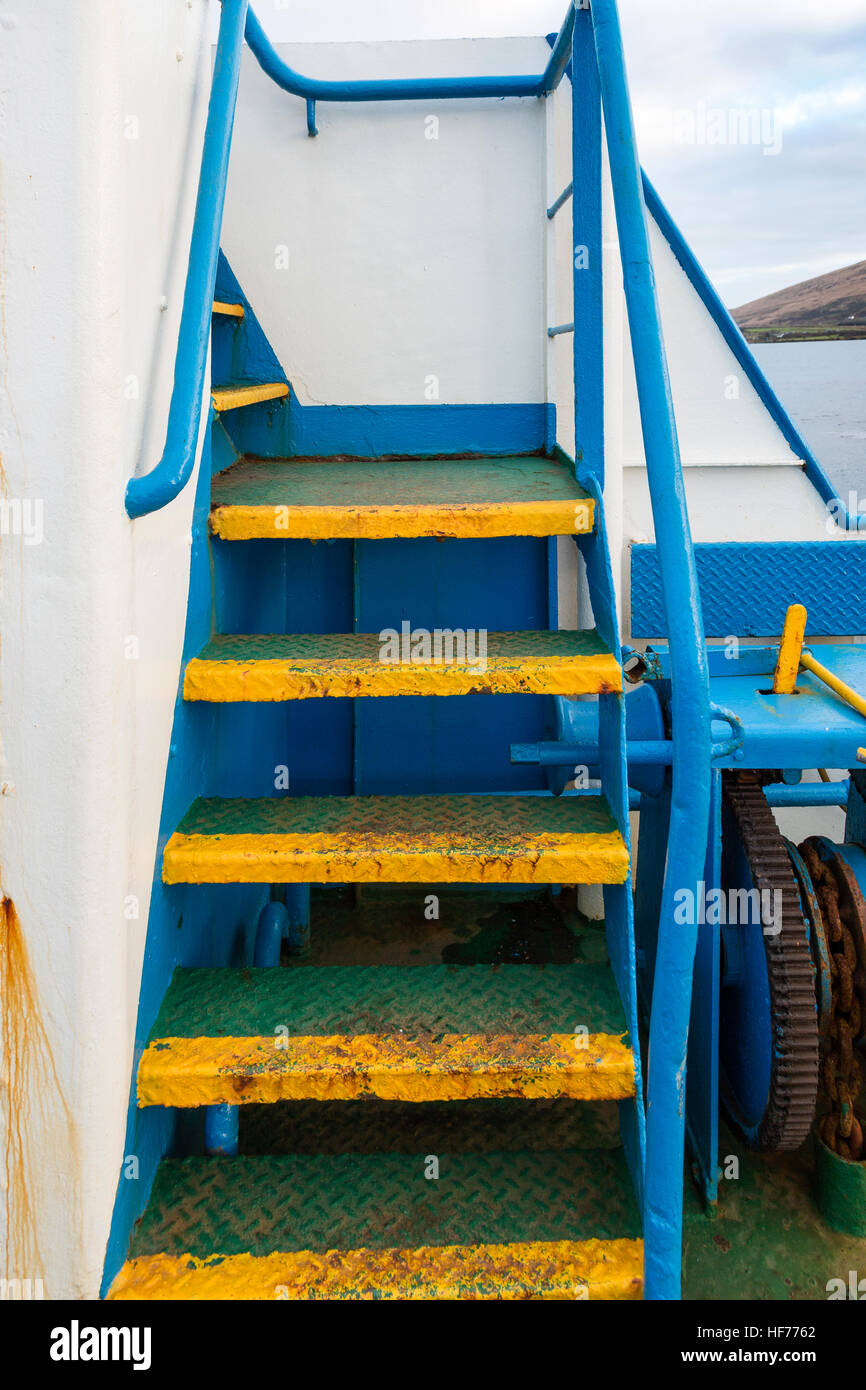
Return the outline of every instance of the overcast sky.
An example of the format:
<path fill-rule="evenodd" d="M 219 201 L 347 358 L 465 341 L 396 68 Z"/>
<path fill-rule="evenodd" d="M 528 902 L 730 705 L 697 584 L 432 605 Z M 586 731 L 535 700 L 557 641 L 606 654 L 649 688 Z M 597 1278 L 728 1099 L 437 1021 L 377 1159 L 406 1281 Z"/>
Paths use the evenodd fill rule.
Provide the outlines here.
<path fill-rule="evenodd" d="M 619 0 L 643 165 L 728 304 L 733 306 L 811 276 L 866 258 L 866 0 Z M 543 34 L 559 28 L 564 0 L 255 0 L 255 9 L 272 39 L 298 41 Z"/>

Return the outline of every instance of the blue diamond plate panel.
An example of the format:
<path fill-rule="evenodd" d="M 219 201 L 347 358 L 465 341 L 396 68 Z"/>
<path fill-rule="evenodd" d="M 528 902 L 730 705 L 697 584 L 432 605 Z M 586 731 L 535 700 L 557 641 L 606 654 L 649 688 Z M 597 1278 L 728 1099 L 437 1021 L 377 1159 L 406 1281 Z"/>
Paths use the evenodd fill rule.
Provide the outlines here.
<path fill-rule="evenodd" d="M 773 638 L 781 635 L 786 611 L 791 603 L 802 603 L 808 611 L 807 636 L 844 636 L 866 634 L 866 541 L 832 541 L 822 542 L 759 543 L 751 544 L 729 543 L 698 544 L 694 547 L 706 637 L 721 638 L 729 636 Z M 657 550 L 653 544 L 635 544 L 631 550 L 631 633 L 633 638 L 660 638 L 668 636 L 663 606 Z"/>

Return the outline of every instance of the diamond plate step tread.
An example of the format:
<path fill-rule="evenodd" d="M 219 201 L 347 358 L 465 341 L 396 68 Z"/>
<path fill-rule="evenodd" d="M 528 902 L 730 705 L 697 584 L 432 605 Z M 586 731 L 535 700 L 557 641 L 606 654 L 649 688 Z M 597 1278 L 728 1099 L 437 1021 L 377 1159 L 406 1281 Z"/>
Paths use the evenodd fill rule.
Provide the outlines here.
<path fill-rule="evenodd" d="M 305 1155 L 162 1161 L 146 1209 L 133 1237 L 129 1260 L 112 1287 L 112 1297 L 587 1297 L 640 1297 L 641 1257 L 638 1214 L 622 1152 L 568 1150 L 556 1152 Z"/>
<path fill-rule="evenodd" d="M 224 539 L 281 538 L 487 537 L 517 535 L 585 534 L 593 529 L 594 504 L 566 466 L 541 454 L 484 458 L 262 459 L 245 457 L 212 479 L 211 531 Z"/>
<path fill-rule="evenodd" d="M 422 1105 L 369 1098 L 361 1101 L 283 1101 L 272 1104 L 248 1104 L 241 1108 L 239 1118 L 239 1151 L 242 1155 L 380 1153 L 427 1154 L 439 1151 L 469 1153 L 579 1149 L 618 1149 L 621 1143 L 618 1102 L 609 1100 L 597 1101 L 562 1099 L 527 1101 L 509 1098 L 444 1102 L 432 1101 Z"/>
<path fill-rule="evenodd" d="M 560 966 L 317 967 L 228 970 L 177 969 L 138 1069 L 138 1104 L 194 1107 L 207 1104 L 310 1099 L 347 1100 L 370 1096 L 414 1102 L 504 1096 L 624 1099 L 635 1093 L 633 1055 L 623 1040 L 627 1028 L 609 967 L 583 964 Z"/>
<path fill-rule="evenodd" d="M 391 639 L 398 652 L 394 660 L 379 633 L 329 634 L 220 635 L 213 638 L 187 666 L 184 681 L 184 699 L 217 702 L 244 701 L 277 701 L 308 698 L 413 695 L 454 696 L 477 692 L 565 695 L 621 691 L 621 667 L 594 630 L 485 633 L 483 649 L 473 632 L 467 653 L 465 634 L 460 647 L 450 632 L 438 649 L 413 651 L 410 636 Z"/>
<path fill-rule="evenodd" d="M 167 843 L 163 857 L 164 882 L 287 882 L 623 883 L 628 875 L 628 851 L 602 796 L 581 797 L 423 796 L 299 797 L 248 799 L 201 799 L 195 802 Z"/>
<path fill-rule="evenodd" d="M 562 1033 L 583 1023 L 596 1033 L 625 1034 L 626 1025 L 613 974 L 607 963 L 562 965 L 315 966 L 311 967 L 175 969 L 150 1037 L 202 1037 L 272 1035 L 279 1023 L 290 1024 L 292 1034 L 321 1036 L 397 1032 L 439 1038 L 450 1033 Z"/>

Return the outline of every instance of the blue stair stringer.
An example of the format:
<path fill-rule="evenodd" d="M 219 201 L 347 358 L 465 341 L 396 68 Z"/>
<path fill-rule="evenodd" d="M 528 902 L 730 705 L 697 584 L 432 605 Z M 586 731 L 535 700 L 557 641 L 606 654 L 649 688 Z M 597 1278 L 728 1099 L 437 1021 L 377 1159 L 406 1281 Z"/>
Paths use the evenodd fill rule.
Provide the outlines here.
<path fill-rule="evenodd" d="M 606 933 L 611 964 L 617 981 L 635 1051 L 636 1093 L 634 1101 L 619 1102 L 623 1143 L 639 1202 L 643 1208 L 645 1189 L 646 1133 L 641 1054 L 639 1042 L 633 884 L 632 869 L 623 885 L 606 885 L 603 890 Z M 603 495 L 593 472 L 576 467 L 578 482 L 596 501 L 596 527 L 590 535 L 579 537 L 578 544 L 584 564 L 594 621 L 607 649 L 618 652 L 620 630 L 604 514 Z M 632 859 L 630 834 L 625 693 L 599 695 L 599 747 L 602 788 Z M 554 456 L 567 457 L 558 447 Z"/>

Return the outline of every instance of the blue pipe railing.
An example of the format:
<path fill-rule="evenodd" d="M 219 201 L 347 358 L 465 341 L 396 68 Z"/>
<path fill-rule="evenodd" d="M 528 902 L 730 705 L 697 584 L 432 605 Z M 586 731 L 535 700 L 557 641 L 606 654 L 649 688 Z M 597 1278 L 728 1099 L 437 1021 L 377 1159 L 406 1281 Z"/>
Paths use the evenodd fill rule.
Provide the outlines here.
<path fill-rule="evenodd" d="M 316 135 L 315 105 L 318 100 L 338 102 L 544 96 L 558 84 L 568 60 L 575 14 L 571 6 L 543 74 L 338 82 L 308 78 L 294 71 L 278 56 L 247 0 L 222 0 L 222 10 L 199 180 L 165 444 L 161 459 L 150 473 L 132 478 L 126 487 L 125 506 L 131 519 L 158 510 L 176 497 L 192 476 L 199 432 L 217 261 L 237 92 L 244 37 L 263 70 L 279 87 L 305 100 L 308 134 Z"/>
<path fill-rule="evenodd" d="M 174 378 L 164 450 L 158 464 L 150 473 L 132 478 L 126 487 L 125 506 L 131 519 L 158 510 L 176 497 L 188 482 L 194 469 L 201 414 L 222 218 L 248 0 L 223 0 L 215 62 L 202 154 L 187 273 L 176 354 Z"/>
<path fill-rule="evenodd" d="M 647 175 L 643 172 L 642 177 L 646 205 L 674 254 L 720 331 L 725 341 L 753 388 L 797 458 L 803 461 L 806 476 L 824 501 L 833 512 L 841 529 L 858 532 L 866 530 L 866 515 L 853 513 L 845 506 L 837 491 L 770 384 L 739 327 L 723 303 Z"/>
<path fill-rule="evenodd" d="M 246 40 L 263 71 L 282 89 L 309 102 L 325 101 L 346 102 L 502 97 L 540 97 L 552 88 L 558 55 L 555 48 L 544 73 L 518 76 L 488 76 L 406 79 L 331 81 L 307 77 L 294 70 L 280 58 L 264 31 L 254 11 L 249 9 L 246 22 Z M 570 40 L 574 11 L 568 31 Z"/>
<path fill-rule="evenodd" d="M 592 0 L 591 13 L 649 485 L 669 635 L 672 676 L 672 800 L 651 1009 L 648 1066 L 647 1153 L 644 1216 L 646 1297 L 653 1299 L 676 1299 L 680 1297 L 686 1058 L 697 928 L 674 925 L 675 890 L 700 882 L 703 876 L 710 812 L 711 709 L 702 617 L 677 434 L 657 295 L 616 0 Z"/>

